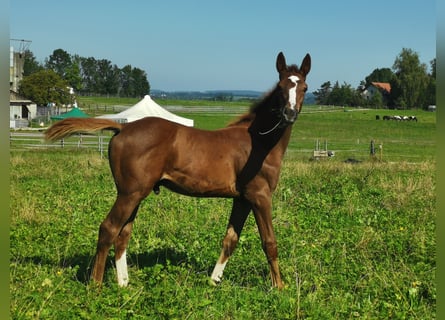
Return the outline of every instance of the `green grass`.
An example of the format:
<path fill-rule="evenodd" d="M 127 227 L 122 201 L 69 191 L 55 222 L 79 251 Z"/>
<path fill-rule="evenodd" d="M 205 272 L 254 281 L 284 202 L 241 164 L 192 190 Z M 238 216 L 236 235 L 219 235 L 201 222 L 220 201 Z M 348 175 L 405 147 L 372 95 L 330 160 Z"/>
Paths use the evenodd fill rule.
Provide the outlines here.
<path fill-rule="evenodd" d="M 189 198 L 162 190 L 159 196 L 151 195 L 142 203 L 129 247 L 130 283 L 129 288 L 117 288 L 111 255 L 102 290 L 88 284 L 99 224 L 113 203 L 115 192 L 107 161 L 99 158 L 97 153 L 40 151 L 36 152 L 13 152 L 11 156 L 11 185 L 10 272 L 11 316 L 15 319 L 103 319 L 340 319 L 376 319 L 397 318 L 430 319 L 435 318 L 435 174 L 434 163 L 427 161 L 418 164 L 370 162 L 354 165 L 331 162 L 301 162 L 285 161 L 280 184 L 274 196 L 274 224 L 278 241 L 281 271 L 287 287 L 282 292 L 271 290 L 267 264 L 253 218 L 249 218 L 236 251 L 227 267 L 222 285 L 215 288 L 208 285 L 207 280 L 218 255 L 230 208 L 230 200 Z"/>
<path fill-rule="evenodd" d="M 77 101 L 79 105 L 79 107 L 83 108 L 87 108 L 90 106 L 106 106 L 121 105 L 125 105 L 130 106 L 135 104 L 141 99 L 137 98 L 126 98 L 114 97 L 110 98 L 110 97 L 87 96 L 86 96 L 78 96 Z"/>
<path fill-rule="evenodd" d="M 111 253 L 103 287 L 99 289 L 88 282 L 97 239 L 98 228 L 114 201 L 115 191 L 107 160 L 101 159 L 98 152 L 74 148 L 11 152 L 10 195 L 11 218 L 10 235 L 10 314 L 13 319 L 355 319 L 432 319 L 436 318 L 435 179 L 435 114 L 419 111 L 407 112 L 420 118 L 418 123 L 377 121 L 375 115 L 406 114 L 402 111 L 374 110 L 347 112 L 315 113 L 318 107 L 306 107 L 294 127 L 290 149 L 285 157 L 280 182 L 273 199 L 274 228 L 277 236 L 281 270 L 286 286 L 284 291 L 271 290 L 267 264 L 253 218 L 248 219 L 239 244 L 225 271 L 223 282 L 216 288 L 208 285 L 207 280 L 218 257 L 231 206 L 230 199 L 207 199 L 184 197 L 161 189 L 161 195 L 150 195 L 141 205 L 128 250 L 130 281 L 128 288 L 118 288 Z M 188 112 L 198 127 L 212 129 L 226 125 L 235 115 Z M 328 147 L 336 150 L 336 157 L 325 161 L 309 161 L 315 140 L 328 140 Z M 369 139 L 383 144 L 383 160 L 369 158 Z M 349 156 L 363 161 L 354 165 L 342 163 Z"/>
<path fill-rule="evenodd" d="M 130 107 L 140 101 L 139 98 L 99 97 L 95 97 L 79 96 L 77 99 L 80 108 L 92 116 L 95 116 L 110 113 L 116 113 L 122 111 L 122 106 L 126 106 Z M 224 101 L 196 100 L 159 99 L 154 99 L 158 104 L 164 107 L 169 106 L 180 106 L 192 109 L 196 107 L 221 107 L 238 109 L 240 106 L 247 109 L 251 102 L 241 100 L 228 102 Z"/>
<path fill-rule="evenodd" d="M 344 108 L 334 107 L 304 106 L 303 111 L 294 126 L 292 139 L 288 149 L 288 156 L 297 160 L 305 160 L 311 157 L 317 140 L 323 148 L 326 140 L 329 150 L 335 151 L 338 159 L 345 160 L 349 158 L 364 160 L 369 159 L 370 143 L 374 139 L 378 158 L 387 161 L 399 161 L 418 162 L 426 159 L 431 160 L 435 158 L 436 129 L 436 113 L 419 110 L 385 110 Z M 249 102 L 230 102 L 191 100 L 166 100 L 160 99 L 156 101 L 164 107 L 173 106 L 183 106 L 182 111 L 175 111 L 178 115 L 194 119 L 196 127 L 206 129 L 214 130 L 225 126 L 248 108 Z M 113 112 L 112 105 L 133 105 L 138 99 L 85 97 L 80 97 L 81 104 L 93 103 L 102 107 L 107 104 L 108 111 L 99 108 L 98 115 L 107 112 Z M 384 115 L 397 115 L 415 115 L 420 120 L 416 122 L 403 122 L 379 120 L 375 120 L 378 114 L 381 120 Z M 226 112 L 219 112 L 218 106 L 223 106 Z M 92 115 L 96 115 L 96 111 L 92 109 Z"/>
<path fill-rule="evenodd" d="M 131 98 L 109 97 L 85 96 L 78 96 L 77 99 L 80 107 L 88 107 L 88 105 L 101 106 L 126 105 L 130 106 L 136 104 L 141 98 Z M 220 105 L 229 106 L 248 106 L 249 102 L 241 100 L 235 101 L 222 101 L 200 100 L 189 100 L 167 99 L 159 99 L 155 98 L 157 103 L 163 106 L 169 105 L 190 106 L 222 106 Z"/>
<path fill-rule="evenodd" d="M 326 140 L 330 149 L 336 151 L 336 156 L 342 159 L 353 158 L 363 160 L 369 157 L 371 140 L 375 140 L 375 146 L 379 151 L 377 155 L 380 159 L 380 150 L 377 146 L 382 145 L 381 160 L 417 162 L 426 159 L 431 160 L 435 158 L 436 130 L 435 132 L 436 120 L 434 113 L 417 110 L 411 111 L 379 110 L 355 110 L 348 112 L 325 112 L 301 114 L 299 120 L 294 124 L 293 137 L 289 150 L 297 152 L 307 150 L 313 150 L 317 139 L 323 145 Z M 391 115 L 395 114 L 408 115 L 416 115 L 419 120 L 418 122 L 402 122 L 379 120 L 375 120 L 376 116 Z M 310 111 L 316 107 L 304 109 Z"/>
<path fill-rule="evenodd" d="M 335 151 L 335 159 L 341 161 L 351 158 L 364 161 L 369 158 L 371 140 L 374 140 L 377 153 L 376 157 L 384 161 L 399 161 L 416 162 L 435 159 L 436 153 L 436 114 L 419 110 L 404 111 L 384 110 L 365 110 L 359 109 L 347 112 L 337 110 L 332 112 L 318 112 L 319 106 L 305 106 L 293 128 L 292 137 L 288 150 L 288 157 L 297 160 L 306 160 L 312 157 L 317 139 L 323 148 L 326 140 L 329 150 Z M 198 113 L 188 112 L 179 115 L 194 119 L 197 127 L 213 130 L 225 126 L 235 118 L 236 114 L 204 113 Z M 385 115 L 395 115 L 393 114 L 410 115 L 417 115 L 419 122 L 403 122 L 375 120 L 377 114 L 381 118 Z"/>

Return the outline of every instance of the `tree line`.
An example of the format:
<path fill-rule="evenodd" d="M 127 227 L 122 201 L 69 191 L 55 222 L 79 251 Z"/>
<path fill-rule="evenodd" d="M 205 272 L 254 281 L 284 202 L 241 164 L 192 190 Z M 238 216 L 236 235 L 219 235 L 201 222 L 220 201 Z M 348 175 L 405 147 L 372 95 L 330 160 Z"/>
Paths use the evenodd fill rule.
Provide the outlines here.
<path fill-rule="evenodd" d="M 65 104 L 70 102 L 69 88 L 72 88 L 76 94 L 83 95 L 100 95 L 126 97 L 142 97 L 150 92 L 150 85 L 145 71 L 130 65 L 120 68 L 109 60 L 105 59 L 97 59 L 93 57 L 82 57 L 76 54 L 72 55 L 62 49 L 56 49 L 43 63 L 39 63 L 32 52 L 28 50 L 25 52 L 23 76 L 19 89 L 21 93 L 41 105 L 50 102 Z"/>
<path fill-rule="evenodd" d="M 120 68 L 107 59 L 97 59 L 93 57 L 82 57 L 78 55 L 71 55 L 63 49 L 56 49 L 43 63 L 39 63 L 32 52 L 28 50 L 25 52 L 24 73 L 19 89 L 20 93 L 40 105 L 44 105 L 51 101 L 57 104 L 67 104 L 72 103 L 73 95 L 69 93 L 69 88 L 73 88 L 76 94 L 128 97 L 142 97 L 150 92 L 150 85 L 148 81 L 146 72 L 130 65 Z M 411 49 L 404 48 L 396 58 L 392 68 L 377 68 L 363 80 L 357 88 L 353 88 L 350 84 L 326 81 L 317 91 L 313 92 L 317 104 L 322 105 L 365 106 L 378 108 L 385 107 L 406 109 L 413 108 L 426 108 L 430 105 L 436 105 L 436 59 L 431 60 L 429 71 L 426 64 L 420 62 L 419 55 Z M 389 83 L 391 87 L 390 92 L 378 91 L 368 98 L 363 92 L 370 86 L 372 82 L 380 82 Z"/>
<path fill-rule="evenodd" d="M 366 106 L 378 108 L 384 107 L 405 109 L 418 108 L 426 109 L 430 105 L 436 105 L 436 57 L 430 63 L 430 71 L 425 63 L 421 63 L 419 57 L 418 53 L 410 49 L 403 48 L 401 52 L 395 59 L 392 69 L 388 68 L 377 68 L 363 80 L 357 88 L 353 88 L 350 84 L 344 83 L 339 85 L 338 81 L 333 84 L 329 81 L 322 84 L 320 88 L 314 92 L 317 104 L 326 105 L 339 105 L 355 107 L 360 106 Z M 389 83 L 391 87 L 390 92 L 383 91 L 378 91 L 369 98 L 363 93 L 368 89 L 372 82 L 378 82 Z"/>

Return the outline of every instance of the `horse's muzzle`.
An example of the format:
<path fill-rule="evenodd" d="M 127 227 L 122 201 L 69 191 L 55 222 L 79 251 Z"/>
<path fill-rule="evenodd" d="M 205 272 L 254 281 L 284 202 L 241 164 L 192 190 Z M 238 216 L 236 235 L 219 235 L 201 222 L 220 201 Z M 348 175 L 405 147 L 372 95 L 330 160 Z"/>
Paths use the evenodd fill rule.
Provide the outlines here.
<path fill-rule="evenodd" d="M 284 120 L 288 123 L 292 124 L 293 123 L 294 123 L 297 118 L 298 114 L 298 113 L 296 110 L 288 108 L 285 108 L 283 111 Z"/>

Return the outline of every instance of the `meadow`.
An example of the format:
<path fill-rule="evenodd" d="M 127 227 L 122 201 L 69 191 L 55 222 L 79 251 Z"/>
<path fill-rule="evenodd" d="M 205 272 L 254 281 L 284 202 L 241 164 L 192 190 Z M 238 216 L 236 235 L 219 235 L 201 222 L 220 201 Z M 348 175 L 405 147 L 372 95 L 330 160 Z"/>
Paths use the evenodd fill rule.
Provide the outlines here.
<path fill-rule="evenodd" d="M 435 114 L 419 111 L 407 112 L 418 116 L 419 122 L 391 122 L 375 119 L 376 115 L 408 113 L 403 111 L 378 110 L 328 111 L 309 106 L 295 124 L 291 144 L 284 160 L 280 183 L 273 199 L 274 226 L 277 237 L 281 271 L 287 287 L 281 291 L 271 289 L 268 268 L 253 217 L 249 217 L 237 248 L 226 269 L 222 283 L 216 287 L 208 286 L 208 279 L 218 256 L 231 205 L 230 199 L 208 199 L 184 197 L 162 189 L 160 195 L 151 194 L 141 205 L 128 250 L 130 281 L 128 288 L 119 288 L 115 282 L 114 256 L 110 255 L 103 287 L 99 288 L 89 282 L 99 225 L 114 202 L 115 191 L 107 160 L 93 150 L 76 148 L 11 151 L 10 198 L 10 316 L 14 319 L 386 319 L 432 319 L 436 318 L 435 169 Z M 189 108 L 180 114 L 194 119 L 197 127 L 212 129 L 225 125 L 234 114 L 198 113 Z M 335 157 L 313 162 L 311 156 L 316 139 L 328 141 L 328 148 L 336 151 Z M 372 158 L 369 154 L 369 143 L 372 138 L 384 151 Z M 344 163 L 349 158 L 360 160 L 355 164 Z"/>

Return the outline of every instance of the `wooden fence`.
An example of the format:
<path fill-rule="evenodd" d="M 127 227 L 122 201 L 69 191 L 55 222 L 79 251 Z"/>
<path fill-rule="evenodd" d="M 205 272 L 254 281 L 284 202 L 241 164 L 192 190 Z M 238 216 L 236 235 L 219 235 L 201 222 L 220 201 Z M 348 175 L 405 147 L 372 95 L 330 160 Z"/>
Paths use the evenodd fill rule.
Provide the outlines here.
<path fill-rule="evenodd" d="M 111 138 L 111 135 L 107 135 L 103 133 L 98 135 L 81 134 L 77 134 L 65 139 L 62 139 L 56 142 L 52 143 L 45 141 L 43 132 L 21 132 L 11 131 L 9 139 L 10 150 L 24 150 L 37 149 L 60 148 L 77 148 L 97 150 L 103 157 L 108 148 L 108 144 Z"/>

